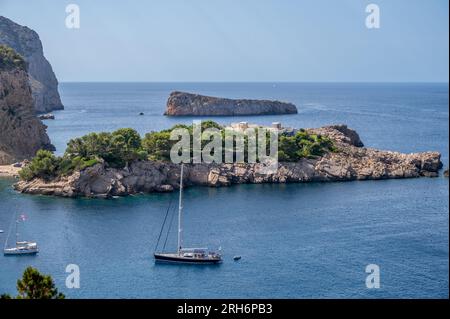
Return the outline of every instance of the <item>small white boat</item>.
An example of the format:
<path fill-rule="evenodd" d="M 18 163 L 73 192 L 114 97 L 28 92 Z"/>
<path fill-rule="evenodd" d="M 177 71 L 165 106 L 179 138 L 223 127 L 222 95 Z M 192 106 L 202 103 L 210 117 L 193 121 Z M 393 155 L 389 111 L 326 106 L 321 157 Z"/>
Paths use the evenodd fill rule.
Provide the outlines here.
<path fill-rule="evenodd" d="M 1 230 L 0 229 L 0 233 L 3 233 L 5 231 Z"/>
<path fill-rule="evenodd" d="M 7 247 L 8 241 L 8 237 L 6 240 L 4 250 L 4 255 L 33 255 L 38 253 L 39 251 L 38 246 L 36 242 L 23 241 L 19 241 L 18 239 L 19 235 L 18 230 L 18 226 L 20 221 L 25 221 L 25 216 L 21 214 L 20 218 L 16 218 L 16 243 L 15 247 Z"/>

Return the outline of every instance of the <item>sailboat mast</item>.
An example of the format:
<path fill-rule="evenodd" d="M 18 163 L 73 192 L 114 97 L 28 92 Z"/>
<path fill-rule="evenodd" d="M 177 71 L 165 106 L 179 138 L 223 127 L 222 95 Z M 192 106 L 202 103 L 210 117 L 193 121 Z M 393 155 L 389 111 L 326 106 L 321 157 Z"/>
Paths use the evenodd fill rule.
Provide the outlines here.
<path fill-rule="evenodd" d="M 17 216 L 17 212 L 15 216 L 16 216 L 16 244 L 17 246 L 18 238 L 18 234 L 19 236 L 18 231 L 18 224 L 19 222 Z"/>
<path fill-rule="evenodd" d="M 180 181 L 179 200 L 179 205 L 178 224 L 178 254 L 182 253 L 181 252 L 182 246 L 182 228 L 181 224 L 182 208 L 182 200 L 183 180 L 183 171 L 184 165 L 182 162 L 181 167 Z"/>

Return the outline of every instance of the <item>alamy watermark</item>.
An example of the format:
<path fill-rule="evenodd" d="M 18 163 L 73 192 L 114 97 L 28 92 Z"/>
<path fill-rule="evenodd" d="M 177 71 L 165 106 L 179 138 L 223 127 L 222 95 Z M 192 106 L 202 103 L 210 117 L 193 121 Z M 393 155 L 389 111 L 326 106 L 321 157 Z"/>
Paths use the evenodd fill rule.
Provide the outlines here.
<path fill-rule="evenodd" d="M 378 265 L 374 264 L 370 264 L 366 266 L 365 271 L 368 275 L 365 282 L 368 289 L 376 289 L 380 288 L 380 268 Z"/>
<path fill-rule="evenodd" d="M 66 6 L 65 11 L 67 14 L 65 21 L 65 26 L 69 29 L 80 29 L 80 9 L 79 5 L 71 3 Z M 368 29 L 380 29 L 380 8 L 378 4 L 371 3 L 366 6 L 365 11 L 368 14 L 365 20 L 365 24 Z"/>
<path fill-rule="evenodd" d="M 370 29 L 379 29 L 380 27 L 380 9 L 378 5 L 373 3 L 366 6 L 366 13 L 370 13 L 369 14 L 366 18 L 365 23 L 367 28 Z"/>
<path fill-rule="evenodd" d="M 66 277 L 66 279 L 65 284 L 67 288 L 72 289 L 79 289 L 80 287 L 80 269 L 78 265 L 76 264 L 68 264 L 66 267 L 65 272 L 70 274 Z"/>
<path fill-rule="evenodd" d="M 78 5 L 76 4 L 68 4 L 65 9 L 65 11 L 67 14 L 65 21 L 65 24 L 66 28 L 71 29 L 79 29 L 80 27 L 80 9 Z"/>
<path fill-rule="evenodd" d="M 250 126 L 245 122 L 233 127 L 226 127 L 221 130 L 214 127 L 210 127 L 202 129 L 202 125 L 201 121 L 194 121 L 191 130 L 185 127 L 181 127 L 173 129 L 170 134 L 170 140 L 177 142 L 171 147 L 170 154 L 170 158 L 172 162 L 177 164 L 182 163 L 247 163 L 254 164 L 259 163 L 255 167 L 256 173 L 261 174 L 271 174 L 276 173 L 278 166 L 278 129 L 258 126 Z"/>

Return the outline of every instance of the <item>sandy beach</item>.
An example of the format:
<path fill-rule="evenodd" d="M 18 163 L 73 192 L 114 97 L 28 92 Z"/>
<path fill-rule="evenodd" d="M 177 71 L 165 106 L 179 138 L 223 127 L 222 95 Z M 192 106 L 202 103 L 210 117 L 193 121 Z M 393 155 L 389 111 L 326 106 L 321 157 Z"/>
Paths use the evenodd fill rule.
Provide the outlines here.
<path fill-rule="evenodd" d="M 12 165 L 0 165 L 0 177 L 17 177 L 19 172 L 21 168 L 19 167 L 15 167 Z"/>

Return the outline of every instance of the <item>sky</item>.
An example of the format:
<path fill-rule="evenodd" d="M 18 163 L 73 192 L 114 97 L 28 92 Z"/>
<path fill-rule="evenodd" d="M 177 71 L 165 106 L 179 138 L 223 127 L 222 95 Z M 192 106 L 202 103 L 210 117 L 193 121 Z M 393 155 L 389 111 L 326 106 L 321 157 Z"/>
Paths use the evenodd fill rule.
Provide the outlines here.
<path fill-rule="evenodd" d="M 119 1 L 97 0 L 0 0 L 0 14 L 37 31 L 43 43 L 45 55 L 50 62 L 60 82 L 78 81 L 161 82 L 245 82 L 249 81 L 280 82 L 449 82 L 449 35 L 448 0 L 223 0 L 137 0 Z M 72 3 L 80 7 L 80 29 L 66 28 L 66 6 Z M 380 28 L 366 28 L 366 6 L 371 3 L 377 4 L 380 10 Z"/>

